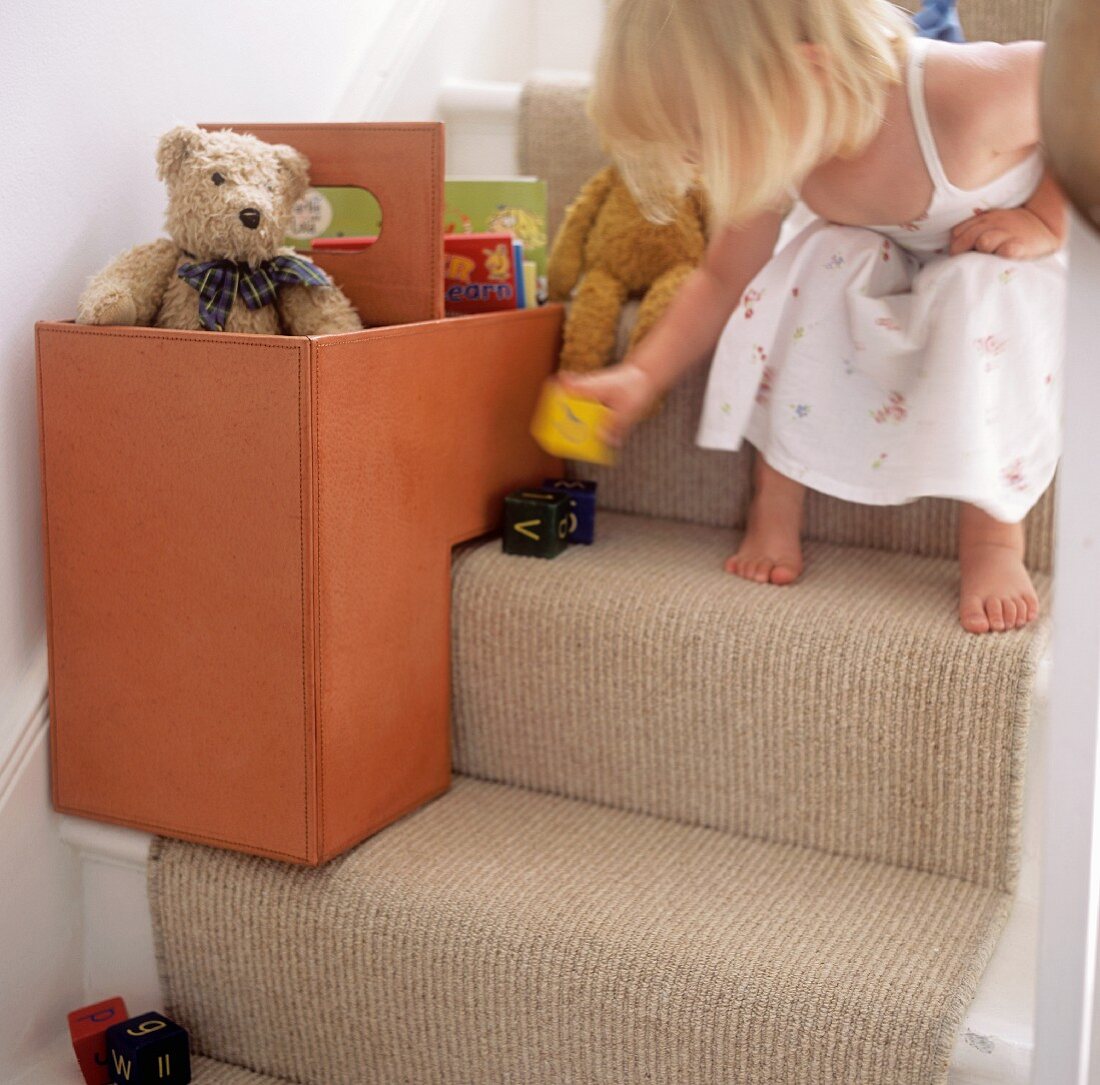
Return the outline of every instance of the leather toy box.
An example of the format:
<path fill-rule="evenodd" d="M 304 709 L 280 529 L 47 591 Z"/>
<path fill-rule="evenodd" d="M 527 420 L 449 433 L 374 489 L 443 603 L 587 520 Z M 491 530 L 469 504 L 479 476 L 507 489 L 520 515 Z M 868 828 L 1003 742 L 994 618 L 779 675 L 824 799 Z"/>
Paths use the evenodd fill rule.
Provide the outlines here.
<path fill-rule="evenodd" d="M 360 311 L 367 331 L 319 337 L 256 336 L 43 322 L 36 327 L 48 621 L 53 802 L 57 810 L 310 866 L 331 858 L 446 789 L 450 779 L 450 550 L 457 543 L 498 528 L 504 494 L 563 468 L 535 445 L 527 430 L 543 379 L 557 366 L 562 306 L 444 319 L 442 261 L 443 125 L 426 123 L 344 125 L 231 125 L 272 142 L 290 142 L 310 158 L 314 185 L 357 184 L 373 192 L 383 209 L 379 242 L 360 253 L 332 253 L 319 258 Z"/>

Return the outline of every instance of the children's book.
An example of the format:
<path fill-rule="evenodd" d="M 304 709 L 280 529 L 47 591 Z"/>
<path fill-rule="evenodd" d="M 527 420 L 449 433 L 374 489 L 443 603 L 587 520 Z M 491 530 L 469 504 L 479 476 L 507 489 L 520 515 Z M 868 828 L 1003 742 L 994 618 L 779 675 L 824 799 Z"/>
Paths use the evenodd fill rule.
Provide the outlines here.
<path fill-rule="evenodd" d="M 449 178 L 445 181 L 444 202 L 444 233 L 458 234 L 507 232 L 523 245 L 523 259 L 534 263 L 536 271 L 536 288 L 533 295 L 527 290 L 526 304 L 530 306 L 546 299 L 547 227 L 547 201 L 545 180 L 522 177 Z M 358 187 L 320 187 L 310 189 L 295 206 L 287 244 L 299 249 L 339 247 L 329 241 L 377 236 L 383 228 L 383 210 L 371 192 Z"/>
<path fill-rule="evenodd" d="M 444 230 L 448 233 L 492 232 L 507 231 L 524 244 L 524 258 L 535 262 L 540 295 L 545 296 L 548 248 L 547 229 L 548 218 L 546 181 L 533 177 L 450 177 L 444 184 Z"/>
<path fill-rule="evenodd" d="M 521 308 L 522 258 L 517 259 L 517 245 L 508 232 L 445 234 L 444 307 L 447 315 L 455 315 Z"/>
<path fill-rule="evenodd" d="M 531 300 L 534 289 L 534 263 L 524 259 L 523 244 L 507 232 L 444 235 L 444 298 L 446 316 L 531 307 L 536 303 Z M 309 245 L 313 251 L 360 251 L 377 242 L 377 235 L 314 238 Z"/>

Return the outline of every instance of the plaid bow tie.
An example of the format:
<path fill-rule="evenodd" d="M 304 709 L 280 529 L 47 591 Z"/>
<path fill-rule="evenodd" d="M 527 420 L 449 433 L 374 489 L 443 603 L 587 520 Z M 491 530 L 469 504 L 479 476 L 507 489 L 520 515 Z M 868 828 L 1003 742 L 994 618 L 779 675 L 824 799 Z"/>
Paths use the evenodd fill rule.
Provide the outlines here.
<path fill-rule="evenodd" d="M 225 259 L 183 264 L 177 269 L 177 275 L 199 292 L 199 320 L 206 330 L 222 331 L 235 297 L 239 294 L 247 307 L 255 310 L 274 302 L 280 285 L 300 283 L 306 286 L 328 286 L 328 278 L 314 263 L 296 256 L 279 255 L 260 264 L 259 268 L 251 269 L 247 263 Z"/>

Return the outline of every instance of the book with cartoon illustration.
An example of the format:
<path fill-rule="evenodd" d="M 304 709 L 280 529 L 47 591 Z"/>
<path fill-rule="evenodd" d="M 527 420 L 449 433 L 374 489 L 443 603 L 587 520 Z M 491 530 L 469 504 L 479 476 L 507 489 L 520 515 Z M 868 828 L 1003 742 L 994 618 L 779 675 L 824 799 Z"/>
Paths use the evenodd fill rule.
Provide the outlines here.
<path fill-rule="evenodd" d="M 491 311 L 522 308 L 522 256 L 519 245 L 507 231 L 446 234 L 444 238 L 444 303 L 447 316 Z"/>
<path fill-rule="evenodd" d="M 534 291 L 526 289 L 526 305 L 531 306 L 546 299 L 546 269 L 548 253 L 546 181 L 533 177 L 455 177 L 446 179 L 444 189 L 444 230 L 445 234 L 508 233 L 523 245 L 523 260 L 534 264 Z M 376 238 L 384 227 L 382 209 L 370 191 L 354 187 L 320 187 L 310 189 L 295 207 L 288 244 L 299 249 L 342 247 L 341 239 L 347 239 L 348 247 L 355 248 L 354 239 Z M 521 270 L 521 291 L 528 285 Z"/>
<path fill-rule="evenodd" d="M 536 177 L 450 177 L 444 183 L 444 232 L 450 233 L 493 232 L 506 231 L 523 243 L 524 258 L 535 263 L 539 294 L 545 296 L 548 252 L 547 224 L 548 220 L 546 182 Z"/>

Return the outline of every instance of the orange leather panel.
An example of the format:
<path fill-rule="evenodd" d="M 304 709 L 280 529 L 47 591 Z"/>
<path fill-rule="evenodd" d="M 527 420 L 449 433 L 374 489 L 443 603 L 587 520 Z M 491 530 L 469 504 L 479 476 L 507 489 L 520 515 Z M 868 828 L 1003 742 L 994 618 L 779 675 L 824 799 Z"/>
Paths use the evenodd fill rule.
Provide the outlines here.
<path fill-rule="evenodd" d="M 302 571 L 309 559 L 301 526 L 310 520 L 309 494 L 298 482 L 309 451 L 309 339 L 200 334 L 149 329 L 93 328 L 61 324 L 37 328 L 48 594 L 54 799 L 58 809 L 285 858 L 305 858 L 310 853 L 312 792 L 312 664 L 306 618 L 312 606 Z"/>
<path fill-rule="evenodd" d="M 309 157 L 311 183 L 315 186 L 357 185 L 372 191 L 382 208 L 382 230 L 377 242 L 362 252 L 312 253 L 314 261 L 326 269 L 351 300 L 366 326 L 401 324 L 444 317 L 443 238 L 444 126 L 442 122 L 372 122 L 357 124 L 204 124 L 207 129 L 232 128 L 272 143 L 287 143 Z"/>
<path fill-rule="evenodd" d="M 450 778 L 450 549 L 454 544 L 497 528 L 506 492 L 562 470 L 562 463 L 539 450 L 527 431 L 542 381 L 555 367 L 560 343 L 561 307 L 551 306 L 514 313 L 492 314 L 316 339 L 315 394 L 318 465 L 319 623 L 320 632 L 319 691 L 323 856 L 332 857 L 408 808 L 411 800 L 445 790 Z"/>
<path fill-rule="evenodd" d="M 37 331 L 48 608 L 54 804 L 58 809 L 211 844 L 309 864 L 333 856 L 448 786 L 450 546 L 497 527 L 503 493 L 563 467 L 536 447 L 527 428 L 543 378 L 556 367 L 563 310 L 558 307 L 457 318 L 312 339 L 40 324 Z"/>

